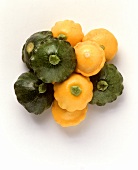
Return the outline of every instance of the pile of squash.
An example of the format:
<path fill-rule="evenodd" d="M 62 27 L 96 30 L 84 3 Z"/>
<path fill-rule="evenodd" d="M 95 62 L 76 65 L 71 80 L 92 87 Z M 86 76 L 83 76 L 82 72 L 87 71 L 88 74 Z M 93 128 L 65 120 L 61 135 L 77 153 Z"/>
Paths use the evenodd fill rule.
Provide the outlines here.
<path fill-rule="evenodd" d="M 22 59 L 28 68 L 29 71 L 20 75 L 14 85 L 15 93 L 19 102 L 31 113 L 40 114 L 47 108 L 51 106 L 54 119 L 57 123 L 64 127 L 73 126 L 77 125 L 85 119 L 88 108 L 88 104 L 95 104 L 102 106 L 115 100 L 118 96 L 122 94 L 123 88 L 123 77 L 114 64 L 110 64 L 107 62 L 112 60 L 116 54 L 118 49 L 118 42 L 114 35 L 106 29 L 100 28 L 92 30 L 85 35 L 83 34 L 81 25 L 71 20 L 57 21 L 50 31 L 42 31 L 34 34 L 29 37 L 23 47 L 22 54 Z"/>

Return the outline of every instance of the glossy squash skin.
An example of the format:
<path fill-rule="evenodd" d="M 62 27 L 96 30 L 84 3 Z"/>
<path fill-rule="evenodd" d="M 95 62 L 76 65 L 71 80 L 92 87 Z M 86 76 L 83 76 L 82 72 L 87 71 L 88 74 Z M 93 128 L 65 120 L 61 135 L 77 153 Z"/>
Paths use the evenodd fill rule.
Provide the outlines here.
<path fill-rule="evenodd" d="M 35 76 L 33 72 L 27 72 L 22 74 L 21 74 L 17 80 L 14 84 L 14 88 L 17 99 L 20 104 L 23 105 L 28 112 L 36 114 L 41 114 L 44 110 L 49 108 L 51 105 L 54 99 L 54 95 L 53 86 L 52 84 L 45 84 Z"/>
<path fill-rule="evenodd" d="M 30 65 L 31 67 L 34 71 L 38 78 L 42 80 L 43 82 L 48 83 L 61 82 L 67 79 L 74 71 L 76 67 L 76 63 L 77 63 L 75 51 L 73 47 L 66 41 L 57 39 L 58 38 L 52 38 L 46 42 L 39 48 L 35 54 L 34 53 L 30 59 Z"/>
<path fill-rule="evenodd" d="M 111 64 L 105 63 L 104 67 L 101 70 L 97 75 L 90 77 L 90 79 L 92 82 L 94 86 L 93 92 L 94 94 L 92 100 L 91 99 L 90 104 L 96 104 L 100 106 L 102 106 L 106 104 L 106 103 L 110 103 L 116 100 L 118 96 L 120 96 L 122 93 L 124 88 L 123 83 L 123 77 L 119 71 L 118 71 L 116 66 L 113 64 Z"/>

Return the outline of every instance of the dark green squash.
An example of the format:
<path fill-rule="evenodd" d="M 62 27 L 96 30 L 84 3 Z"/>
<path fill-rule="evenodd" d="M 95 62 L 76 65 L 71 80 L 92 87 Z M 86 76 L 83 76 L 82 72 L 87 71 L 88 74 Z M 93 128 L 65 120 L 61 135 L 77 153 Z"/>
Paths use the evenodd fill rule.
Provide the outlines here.
<path fill-rule="evenodd" d="M 34 53 L 30 59 L 30 65 L 39 79 L 46 83 L 61 82 L 68 78 L 74 70 L 75 70 L 77 61 L 76 62 L 76 57 L 74 48 L 67 42 L 66 41 L 55 38 L 51 38 L 42 45 L 40 47 L 37 51 L 38 52 Z"/>
<path fill-rule="evenodd" d="M 51 105 L 54 99 L 54 95 L 53 86 L 52 84 L 46 84 L 44 83 L 35 76 L 33 72 L 28 72 L 21 74 L 16 82 L 15 81 L 14 88 L 15 92 L 18 102 L 24 106 L 28 112 L 36 114 L 41 114 L 44 110 L 49 108 Z"/>
<path fill-rule="evenodd" d="M 22 59 L 25 64 L 26 62 L 27 67 L 30 69 L 31 69 L 30 66 L 30 59 L 32 55 L 36 53 L 40 46 L 45 43 L 48 39 L 52 38 L 53 36 L 51 31 L 39 31 L 41 32 L 37 32 L 30 36 L 26 41 L 26 42 L 23 47 L 22 52 Z"/>
<path fill-rule="evenodd" d="M 105 63 L 104 67 L 101 70 L 97 75 L 89 77 L 92 82 L 94 87 L 93 92 L 94 95 L 93 96 L 92 101 L 91 99 L 90 104 L 96 104 L 100 106 L 102 106 L 108 103 L 112 102 L 117 99 L 118 96 L 122 94 L 124 86 L 123 85 L 123 78 L 121 74 L 117 69 L 115 65 L 111 64 Z"/>

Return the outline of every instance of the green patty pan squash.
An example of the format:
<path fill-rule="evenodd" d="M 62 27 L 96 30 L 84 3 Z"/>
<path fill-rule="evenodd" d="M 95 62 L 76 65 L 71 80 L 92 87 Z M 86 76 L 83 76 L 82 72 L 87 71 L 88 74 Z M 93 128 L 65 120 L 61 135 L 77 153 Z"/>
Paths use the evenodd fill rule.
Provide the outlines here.
<path fill-rule="evenodd" d="M 39 31 L 41 32 L 37 32 L 30 36 L 26 41 L 26 42 L 23 47 L 22 52 L 22 59 L 25 64 L 26 62 L 27 67 L 30 69 L 30 59 L 32 55 L 36 53 L 40 46 L 45 43 L 48 39 L 52 38 L 53 36 L 51 31 Z"/>
<path fill-rule="evenodd" d="M 51 105 L 54 99 L 54 95 L 53 86 L 52 84 L 46 84 L 44 83 L 35 76 L 33 72 L 28 72 L 21 74 L 15 83 L 14 86 L 15 93 L 18 101 L 21 105 L 23 105 L 28 112 L 33 113 L 37 115 L 37 114 L 41 114 L 44 110 L 49 108 Z"/>
<path fill-rule="evenodd" d="M 102 106 L 106 104 L 112 102 L 116 100 L 118 96 L 122 94 L 124 88 L 123 83 L 123 78 L 121 74 L 117 69 L 115 65 L 111 64 L 105 63 L 104 67 L 101 70 L 97 75 L 89 77 L 92 82 L 94 87 L 93 92 L 93 97 L 91 101 L 90 100 L 90 104 L 96 104 L 100 106 Z"/>
<path fill-rule="evenodd" d="M 33 70 L 39 79 L 46 83 L 50 83 L 61 82 L 67 79 L 71 74 L 75 70 L 77 61 L 74 48 L 71 46 L 69 42 L 56 38 L 52 38 L 50 39 L 40 46 L 36 53 L 33 54 L 30 59 L 30 65 Z"/>

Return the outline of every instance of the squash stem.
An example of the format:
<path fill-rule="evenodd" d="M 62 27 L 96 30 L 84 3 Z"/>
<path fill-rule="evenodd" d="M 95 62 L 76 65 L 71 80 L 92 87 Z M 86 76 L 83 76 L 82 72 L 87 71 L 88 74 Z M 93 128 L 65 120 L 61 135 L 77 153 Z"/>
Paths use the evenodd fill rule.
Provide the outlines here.
<path fill-rule="evenodd" d="M 50 64 L 55 65 L 56 65 L 60 62 L 60 58 L 56 55 L 52 54 L 54 55 L 50 55 L 49 58 L 49 60 Z"/>
<path fill-rule="evenodd" d="M 100 80 L 97 84 L 97 89 L 101 91 L 105 91 L 108 87 L 108 83 L 104 80 Z"/>
<path fill-rule="evenodd" d="M 41 83 L 43 84 L 40 84 L 38 88 L 40 94 L 41 93 L 45 93 L 47 89 L 47 87 L 45 83 Z"/>
<path fill-rule="evenodd" d="M 105 50 L 105 46 L 104 45 L 100 45 L 100 47 L 104 50 Z"/>
<path fill-rule="evenodd" d="M 81 94 L 82 90 L 79 86 L 71 86 L 70 91 L 71 91 L 71 95 L 72 94 L 75 96 L 79 96 Z"/>
<path fill-rule="evenodd" d="M 57 38 L 61 40 L 66 40 L 67 38 L 68 37 L 64 34 L 59 34 Z"/>

